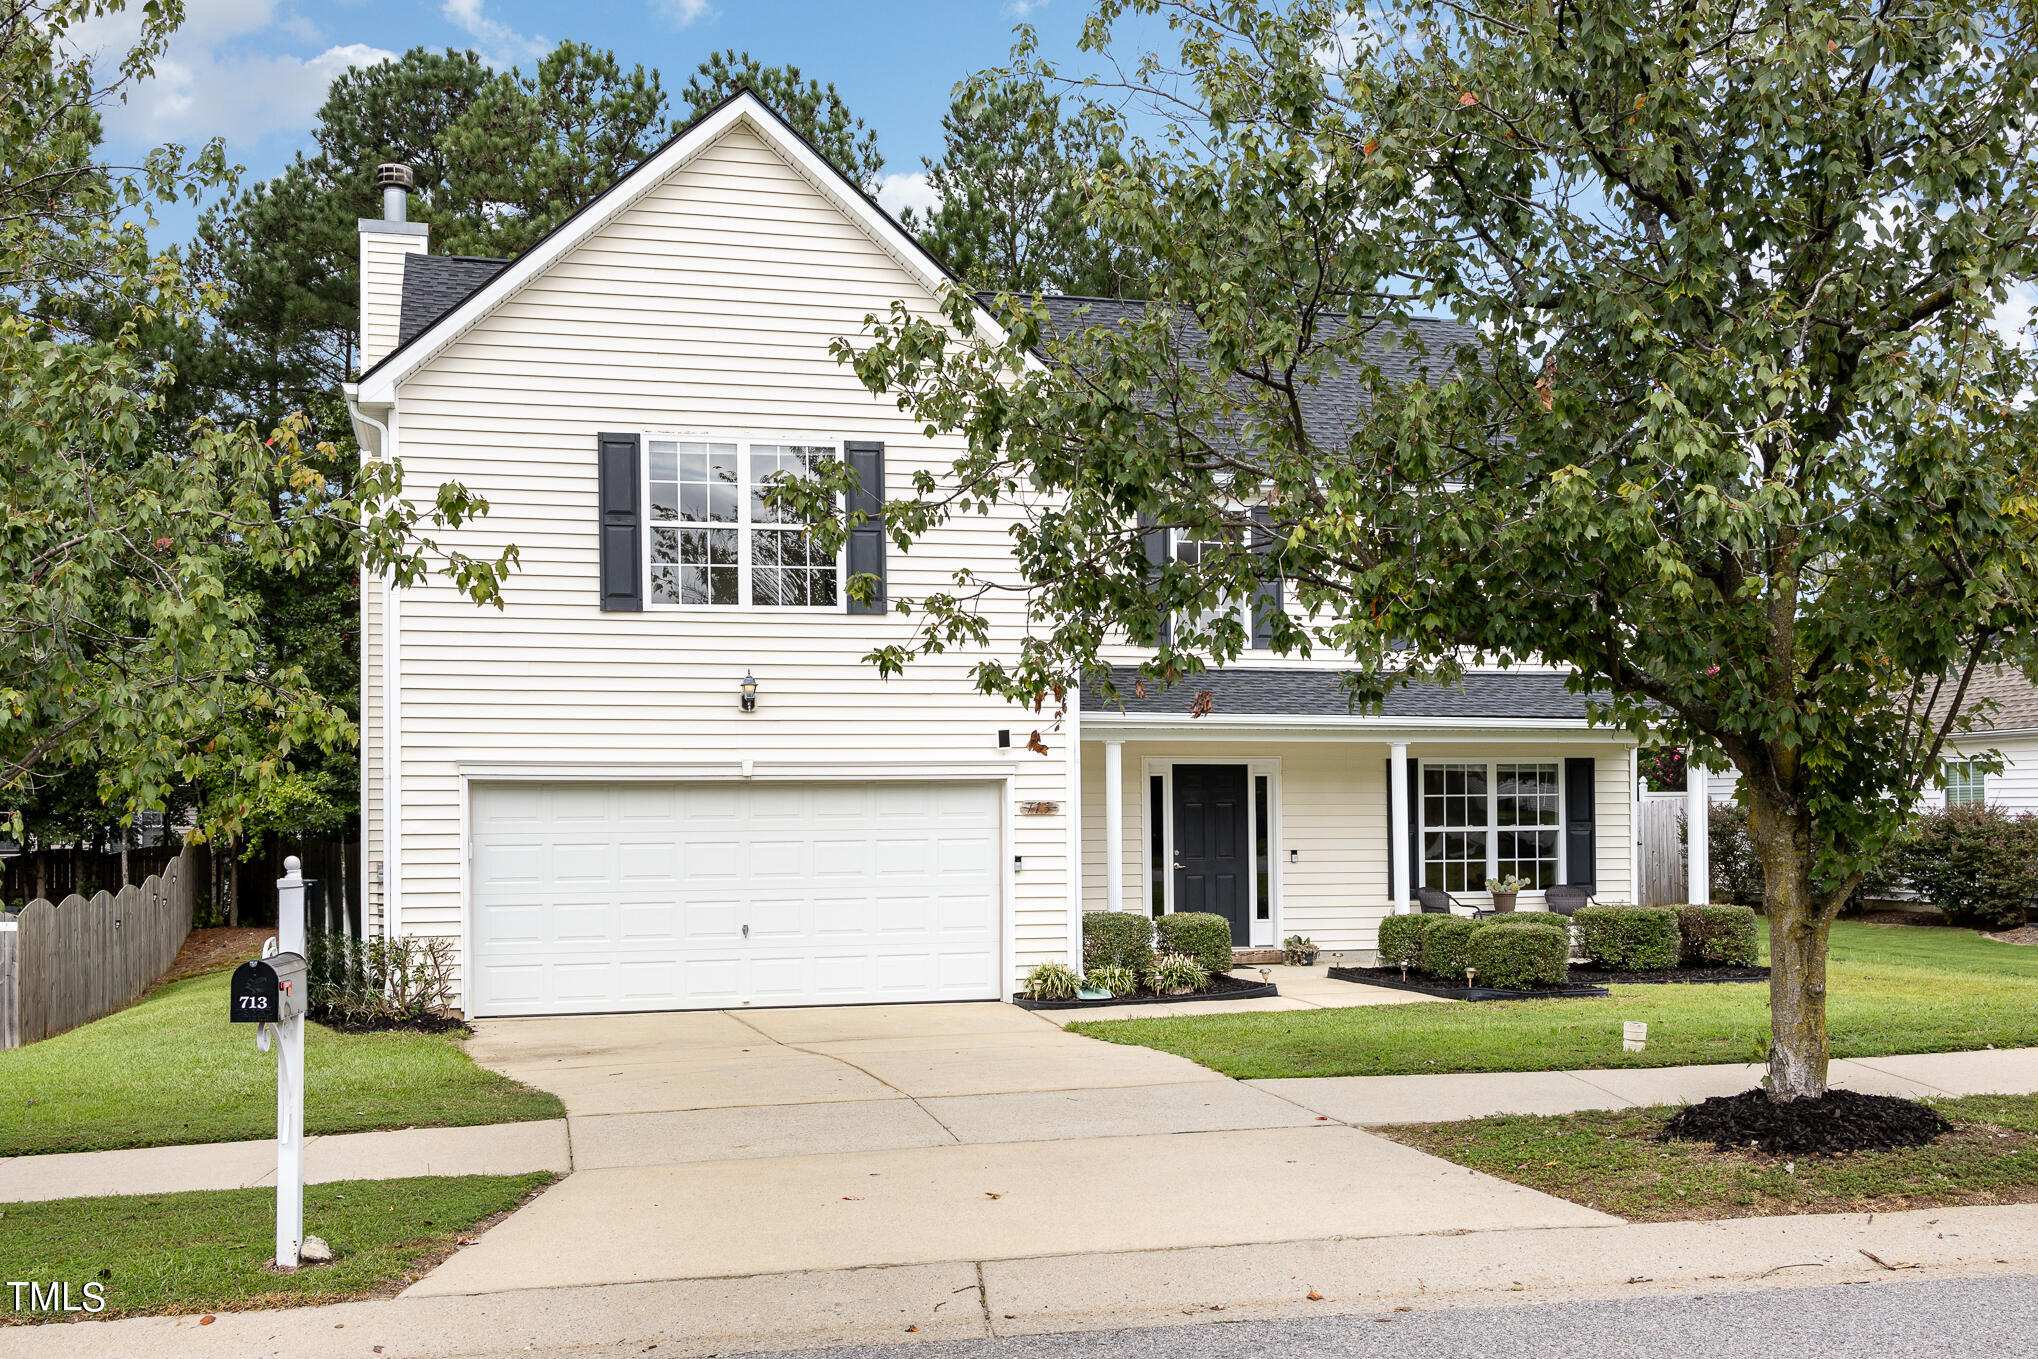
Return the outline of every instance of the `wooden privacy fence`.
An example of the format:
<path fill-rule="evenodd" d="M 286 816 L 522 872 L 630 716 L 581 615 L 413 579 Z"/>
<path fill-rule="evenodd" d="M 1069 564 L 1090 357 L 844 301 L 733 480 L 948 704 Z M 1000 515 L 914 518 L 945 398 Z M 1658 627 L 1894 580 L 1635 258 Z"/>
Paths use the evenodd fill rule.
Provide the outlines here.
<path fill-rule="evenodd" d="M 1682 830 L 1686 797 L 1682 792 L 1643 794 L 1640 806 L 1640 879 L 1637 904 L 1648 906 L 1683 904 L 1688 894 Z"/>
<path fill-rule="evenodd" d="M 45 899 L 31 902 L 18 913 L 0 917 L 0 1049 L 17 1047 L 53 1036 L 132 1004 L 170 967 L 191 929 L 197 873 L 194 856 L 187 850 L 157 874 L 115 893 L 99 892 L 89 900 L 73 894 L 54 907 Z"/>

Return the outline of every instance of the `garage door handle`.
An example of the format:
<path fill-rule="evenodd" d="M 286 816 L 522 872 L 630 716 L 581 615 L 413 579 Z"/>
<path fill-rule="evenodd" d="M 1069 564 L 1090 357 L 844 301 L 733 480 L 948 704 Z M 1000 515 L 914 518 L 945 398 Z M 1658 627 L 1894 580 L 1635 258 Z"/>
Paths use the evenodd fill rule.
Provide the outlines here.
<path fill-rule="evenodd" d="M 742 936 L 747 939 L 750 932 L 750 926 L 746 923 L 741 926 Z"/>

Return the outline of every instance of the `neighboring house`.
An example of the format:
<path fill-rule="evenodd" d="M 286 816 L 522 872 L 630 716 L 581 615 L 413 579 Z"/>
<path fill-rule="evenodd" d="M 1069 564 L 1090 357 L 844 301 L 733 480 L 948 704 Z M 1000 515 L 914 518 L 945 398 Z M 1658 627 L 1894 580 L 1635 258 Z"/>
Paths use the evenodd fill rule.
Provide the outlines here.
<path fill-rule="evenodd" d="M 1939 806 L 1986 805 L 2017 813 L 2038 811 L 2038 688 L 2013 666 L 1995 664 L 1979 666 L 1969 689 L 1969 702 L 1990 704 L 1977 729 L 1950 738 L 1939 784 L 1928 790 L 1920 805 L 1927 809 Z M 1738 782 L 1738 771 L 1710 771 L 1707 791 L 1715 803 L 1731 800 Z M 1993 753 L 2004 765 L 1997 773 L 1985 773 L 1979 766 L 1978 758 Z"/>
<path fill-rule="evenodd" d="M 1243 946 L 1304 932 L 1327 950 L 1368 950 L 1410 870 L 1474 903 L 1489 872 L 1590 885 L 1603 900 L 1631 900 L 1635 749 L 1624 732 L 1587 728 L 1583 701 L 1547 670 L 1476 671 L 1461 689 L 1405 689 L 1375 718 L 1350 713 L 1333 663 L 1258 657 L 1121 710 L 1088 698 L 1060 725 L 975 691 L 967 653 L 921 661 L 887 681 L 863 657 L 917 621 L 846 600 L 846 572 L 880 573 L 892 600 L 942 589 L 959 563 L 992 572 L 1009 551 L 1010 514 L 959 518 L 898 554 L 873 533 L 856 534 L 842 562 L 820 559 L 751 492 L 764 475 L 847 457 L 871 486 L 899 491 L 962 452 L 867 392 L 827 348 L 900 300 L 931 319 L 948 278 L 902 229 L 750 95 L 712 111 L 515 262 L 434 256 L 392 187 L 383 219 L 361 222 L 363 377 L 346 391 L 366 457 L 398 456 L 415 498 L 454 478 L 490 501 L 489 515 L 452 535 L 469 552 L 520 549 L 502 610 L 477 608 L 440 580 L 397 592 L 370 578 L 363 587 L 364 880 L 376 929 L 457 940 L 462 1006 L 474 1016 L 781 1004 L 986 999 L 1009 995 L 1035 963 L 1077 958 L 1083 909 L 1216 909 Z M 991 652 L 1016 656 L 1024 606 L 992 603 Z"/>

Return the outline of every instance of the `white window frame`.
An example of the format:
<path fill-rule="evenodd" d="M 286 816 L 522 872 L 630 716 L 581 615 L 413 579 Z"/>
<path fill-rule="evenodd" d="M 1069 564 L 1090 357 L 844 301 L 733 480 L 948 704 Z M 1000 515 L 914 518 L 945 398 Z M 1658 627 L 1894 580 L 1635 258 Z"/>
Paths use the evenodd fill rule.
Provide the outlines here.
<path fill-rule="evenodd" d="M 1255 593 L 1246 596 L 1232 607 L 1243 628 L 1248 652 L 1267 650 L 1255 645 Z M 1181 549 L 1186 543 L 1211 541 L 1192 537 L 1188 529 L 1177 526 L 1170 530 L 1169 541 L 1170 560 L 1179 562 Z M 1172 617 L 1171 624 L 1179 631 L 1186 619 L 1178 613 Z M 1223 610 L 1212 610 L 1213 615 Z"/>
<path fill-rule="evenodd" d="M 1987 805 L 1987 774 L 1976 767 L 1977 761 L 1970 759 L 1944 761 L 1942 768 L 1944 804 L 1947 808 Z"/>
<path fill-rule="evenodd" d="M 813 615 L 834 616 L 848 613 L 846 550 L 835 553 L 836 603 L 832 605 L 774 605 L 754 603 L 752 588 L 752 543 L 756 531 L 788 527 L 782 524 L 758 524 L 749 520 L 751 496 L 750 461 L 753 446 L 824 448 L 838 461 L 844 456 L 843 436 L 780 432 L 774 433 L 689 430 L 641 430 L 639 490 L 643 526 L 640 557 L 646 611 L 716 613 L 755 612 L 773 616 Z M 737 451 L 739 481 L 737 489 L 738 519 L 732 524 L 654 520 L 651 508 L 651 443 L 655 440 L 661 442 L 735 444 Z M 657 599 L 654 585 L 653 536 L 661 528 L 734 528 L 738 544 L 738 600 L 735 604 L 685 603 Z"/>
<path fill-rule="evenodd" d="M 1496 770 L 1501 765 L 1551 765 L 1556 767 L 1556 883 L 1562 884 L 1570 881 L 1567 842 L 1568 809 L 1563 757 L 1512 756 L 1504 757 L 1445 757 L 1411 760 L 1417 767 L 1415 804 L 1408 811 L 1415 830 L 1417 852 L 1412 887 L 1426 886 L 1426 836 L 1430 827 L 1424 822 L 1426 773 L 1430 766 L 1481 766 L 1485 769 L 1487 821 L 1483 828 L 1437 827 L 1438 831 L 1482 829 L 1486 837 L 1485 877 L 1489 880 L 1499 875 L 1498 840 L 1501 827 L 1497 821 L 1499 786 Z M 1483 888 L 1451 892 L 1455 897 L 1491 899 L 1491 892 Z M 1523 890 L 1522 897 L 1540 898 L 1544 890 L 1532 888 Z"/>
<path fill-rule="evenodd" d="M 1185 755 L 1142 757 L 1137 803 L 1139 811 L 1140 910 L 1151 913 L 1154 879 L 1151 858 L 1151 779 L 1162 779 L 1163 865 L 1162 888 L 1165 914 L 1176 913 L 1174 874 L 1168 867 L 1174 862 L 1173 786 L 1172 771 L 1176 764 L 1238 765 L 1246 769 L 1247 841 L 1249 862 L 1257 846 L 1258 820 L 1254 791 L 1256 777 L 1268 777 L 1268 915 L 1261 920 L 1257 871 L 1248 871 L 1251 948 L 1273 947 L 1284 935 L 1281 759 Z"/>

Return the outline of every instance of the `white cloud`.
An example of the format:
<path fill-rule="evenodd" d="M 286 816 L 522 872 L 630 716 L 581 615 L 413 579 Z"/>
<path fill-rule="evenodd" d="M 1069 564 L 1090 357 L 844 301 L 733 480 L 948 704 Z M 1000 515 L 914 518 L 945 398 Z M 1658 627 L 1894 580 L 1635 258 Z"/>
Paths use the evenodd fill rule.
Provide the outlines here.
<path fill-rule="evenodd" d="M 699 20 L 717 18 L 717 12 L 712 9 L 707 0 L 654 0 L 653 8 L 674 28 L 684 28 Z"/>
<path fill-rule="evenodd" d="M 875 193 L 878 203 L 896 218 L 909 208 L 924 213 L 939 205 L 939 197 L 924 172 L 885 174 Z"/>
<path fill-rule="evenodd" d="M 1024 20 L 1048 4 L 1050 0 L 1009 0 L 1003 11 L 1006 16 Z"/>
<path fill-rule="evenodd" d="M 2038 283 L 2027 282 L 2013 286 L 2004 302 L 1994 312 L 1994 325 L 1999 333 L 2014 340 L 2024 349 L 2031 350 L 2038 346 L 2038 322 L 2034 322 L 2031 311 L 2038 306 Z"/>
<path fill-rule="evenodd" d="M 481 45 L 482 55 L 494 65 L 509 66 L 544 55 L 554 45 L 543 38 L 523 35 L 484 14 L 484 0 L 443 0 L 442 16 L 460 28 Z"/>

